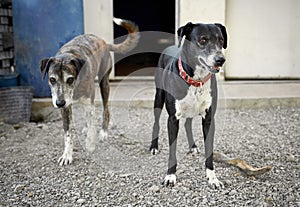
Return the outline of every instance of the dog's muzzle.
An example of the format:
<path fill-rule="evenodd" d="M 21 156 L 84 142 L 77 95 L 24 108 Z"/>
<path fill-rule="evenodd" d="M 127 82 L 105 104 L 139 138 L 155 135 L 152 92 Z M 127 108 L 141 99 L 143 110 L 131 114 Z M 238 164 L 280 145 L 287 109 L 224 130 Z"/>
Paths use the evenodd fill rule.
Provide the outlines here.
<path fill-rule="evenodd" d="M 221 68 L 226 60 L 224 56 L 222 55 L 217 55 L 213 57 L 211 62 L 213 62 L 209 64 L 207 64 L 205 60 L 200 57 L 198 59 L 201 64 L 211 73 L 218 73 L 220 70 L 220 66 Z M 211 66 L 210 64 L 211 64 L 213 65 Z"/>

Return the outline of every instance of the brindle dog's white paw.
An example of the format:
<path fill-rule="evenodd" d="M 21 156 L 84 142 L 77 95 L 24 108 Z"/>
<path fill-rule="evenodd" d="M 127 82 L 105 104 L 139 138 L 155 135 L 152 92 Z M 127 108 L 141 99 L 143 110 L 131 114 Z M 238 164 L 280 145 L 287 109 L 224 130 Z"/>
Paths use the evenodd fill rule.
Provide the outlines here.
<path fill-rule="evenodd" d="M 104 129 L 100 130 L 100 141 L 103 141 L 107 139 L 108 138 L 108 134 L 107 130 L 102 130 Z"/>
<path fill-rule="evenodd" d="M 86 149 L 89 153 L 93 153 L 94 152 L 96 148 L 96 143 L 97 145 L 96 140 L 97 142 L 96 137 L 96 135 L 97 133 L 95 128 L 91 127 L 91 129 L 90 127 L 87 133 L 87 136 L 85 145 Z"/>
<path fill-rule="evenodd" d="M 87 139 L 86 142 L 85 147 L 86 145 L 86 149 L 89 153 L 93 153 L 94 152 L 96 148 L 96 144 L 94 140 L 91 140 Z"/>
<path fill-rule="evenodd" d="M 170 174 L 166 175 L 166 176 L 163 181 L 162 184 L 163 185 L 166 187 L 174 187 L 176 183 L 176 175 L 174 174 Z"/>
<path fill-rule="evenodd" d="M 73 160 L 72 155 L 71 153 L 65 152 L 64 152 L 62 156 L 58 159 L 58 162 L 60 166 L 71 164 Z"/>
<path fill-rule="evenodd" d="M 208 179 L 208 184 L 212 187 L 220 189 L 220 188 L 224 188 L 224 184 L 220 181 L 218 179 L 215 174 L 214 170 L 206 169 L 206 175 Z"/>
<path fill-rule="evenodd" d="M 159 150 L 155 148 L 152 148 L 150 151 L 151 155 L 155 155 L 159 153 Z"/>
<path fill-rule="evenodd" d="M 86 127 L 84 127 L 81 132 L 83 134 L 87 134 L 88 130 L 88 128 Z"/>

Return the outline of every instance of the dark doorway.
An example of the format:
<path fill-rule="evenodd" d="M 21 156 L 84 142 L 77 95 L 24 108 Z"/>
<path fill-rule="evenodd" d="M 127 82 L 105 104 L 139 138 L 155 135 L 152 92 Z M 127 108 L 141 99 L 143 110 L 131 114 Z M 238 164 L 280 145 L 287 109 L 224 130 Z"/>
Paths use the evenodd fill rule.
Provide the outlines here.
<path fill-rule="evenodd" d="M 156 67 L 161 52 L 169 45 L 173 45 L 175 41 L 174 37 L 175 31 L 175 0 L 149 0 L 145 1 L 137 0 L 113 0 L 113 11 L 114 17 L 131 20 L 136 23 L 139 27 L 141 34 L 140 42 L 136 48 L 128 54 L 123 55 L 115 54 L 115 76 L 126 76 L 130 75 L 137 76 L 154 76 L 154 67 Z M 115 43 L 119 43 L 125 39 L 121 36 L 127 35 L 127 31 L 116 25 L 114 25 L 114 35 Z"/>

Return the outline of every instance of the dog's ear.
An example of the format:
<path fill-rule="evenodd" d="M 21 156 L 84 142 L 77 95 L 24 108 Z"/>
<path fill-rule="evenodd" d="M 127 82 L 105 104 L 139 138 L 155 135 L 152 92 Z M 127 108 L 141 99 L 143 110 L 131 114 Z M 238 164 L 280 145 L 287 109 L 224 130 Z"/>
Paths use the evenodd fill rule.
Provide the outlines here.
<path fill-rule="evenodd" d="M 53 58 L 44 58 L 46 59 L 42 59 L 40 62 L 40 70 L 42 74 L 42 79 L 44 80 L 45 77 L 49 70 L 49 68 L 52 62 L 53 62 Z"/>
<path fill-rule="evenodd" d="M 85 64 L 85 60 L 78 58 L 74 58 L 76 59 L 73 59 L 69 62 L 74 65 L 78 73 L 79 73 L 81 69 L 84 65 Z"/>
<path fill-rule="evenodd" d="M 190 22 L 189 22 L 184 26 L 180 27 L 177 31 L 178 39 L 179 40 L 178 47 L 182 46 L 181 45 L 181 43 L 183 36 L 186 36 L 186 39 L 189 40 L 190 40 L 189 35 L 191 32 L 194 26 L 194 24 Z"/>
<path fill-rule="evenodd" d="M 225 26 L 221 25 L 223 24 L 215 23 L 216 26 L 220 28 L 222 34 L 224 39 L 223 48 L 226 49 L 227 47 L 227 32 Z"/>

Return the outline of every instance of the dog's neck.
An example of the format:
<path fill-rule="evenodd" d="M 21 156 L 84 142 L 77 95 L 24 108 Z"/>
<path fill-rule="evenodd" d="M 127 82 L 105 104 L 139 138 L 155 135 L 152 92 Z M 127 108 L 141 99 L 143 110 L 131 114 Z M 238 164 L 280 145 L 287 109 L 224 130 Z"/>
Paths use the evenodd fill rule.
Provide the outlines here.
<path fill-rule="evenodd" d="M 195 76 L 194 75 L 195 67 L 196 66 L 192 64 L 188 57 L 184 51 L 182 51 L 180 56 L 181 58 L 183 68 L 186 73 L 191 77 Z"/>
<path fill-rule="evenodd" d="M 206 78 L 210 73 L 209 71 L 203 68 L 200 64 L 198 65 L 192 61 L 188 54 L 183 50 L 182 49 L 180 56 L 181 56 L 182 64 L 184 70 L 189 76 L 195 80 L 202 80 Z"/>

